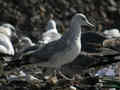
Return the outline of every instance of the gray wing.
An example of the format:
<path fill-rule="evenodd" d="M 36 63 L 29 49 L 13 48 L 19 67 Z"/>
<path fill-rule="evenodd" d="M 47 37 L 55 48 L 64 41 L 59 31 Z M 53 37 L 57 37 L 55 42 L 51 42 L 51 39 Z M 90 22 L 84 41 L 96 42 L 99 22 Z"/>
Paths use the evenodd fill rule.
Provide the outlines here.
<path fill-rule="evenodd" d="M 35 49 L 37 47 L 33 47 L 33 49 L 34 49 L 36 50 L 32 50 L 34 51 L 26 55 L 22 56 L 23 57 L 19 60 L 15 60 L 8 62 L 8 66 L 15 67 L 13 66 L 18 67 L 19 67 L 23 65 L 32 64 L 42 62 L 47 62 L 49 59 L 50 58 L 55 54 L 60 52 L 64 50 L 66 48 L 67 44 L 63 39 L 59 39 L 59 40 L 51 42 L 52 43 L 49 43 L 41 48 L 36 49 L 38 50 Z"/>
<path fill-rule="evenodd" d="M 50 43 L 49 43 L 42 48 L 37 50 L 38 51 L 33 52 L 30 57 L 34 57 L 34 58 L 43 60 L 47 60 L 53 55 L 59 52 L 60 52 L 66 48 L 66 42 L 65 44 L 64 40 L 60 40 L 62 39 L 55 41 L 54 41 Z"/>

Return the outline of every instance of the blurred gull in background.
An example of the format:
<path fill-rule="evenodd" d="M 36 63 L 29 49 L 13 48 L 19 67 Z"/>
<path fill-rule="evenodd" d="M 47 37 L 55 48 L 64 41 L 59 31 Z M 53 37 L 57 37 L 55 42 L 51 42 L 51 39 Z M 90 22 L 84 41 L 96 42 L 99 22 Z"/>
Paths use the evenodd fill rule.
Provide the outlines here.
<path fill-rule="evenodd" d="M 118 29 L 114 28 L 115 29 L 106 30 L 103 32 L 106 37 L 109 38 L 120 38 L 120 33 Z"/>
<path fill-rule="evenodd" d="M 15 53 L 14 48 L 12 44 L 11 39 L 12 37 L 16 37 L 16 35 L 15 28 L 10 24 L 2 24 L 0 27 L 0 53 L 6 54 L 9 55 L 14 55 Z"/>
<path fill-rule="evenodd" d="M 3 63 L 1 63 L 3 59 L 3 61 L 8 61 L 11 59 L 6 56 L 14 56 L 15 53 L 13 45 L 11 41 L 13 36 L 13 38 L 16 38 L 16 34 L 14 26 L 13 26 L 10 24 L 2 24 L 0 27 L 0 59 L 1 57 L 0 66 L 0 75 L 3 75 L 4 74 L 3 69 Z"/>
<path fill-rule="evenodd" d="M 42 41 L 38 41 L 44 44 L 46 44 L 53 41 L 57 40 L 61 38 L 61 35 L 58 31 L 56 27 L 56 23 L 55 20 L 51 19 L 48 21 L 48 23 L 46 27 L 46 33 L 45 31 L 42 35 Z"/>
<path fill-rule="evenodd" d="M 35 45 L 35 43 L 33 43 L 31 39 L 29 37 L 25 36 L 21 37 L 18 43 L 19 46 L 18 46 L 20 50 L 18 51 L 21 52 L 25 50 L 25 49 Z"/>
<path fill-rule="evenodd" d="M 28 37 L 24 37 L 26 36 L 21 37 L 21 39 L 19 41 L 18 46 L 20 49 L 19 48 L 20 52 L 21 53 L 18 52 L 19 55 L 16 57 L 20 56 L 19 57 L 23 56 L 23 54 L 27 52 L 28 54 L 28 52 L 32 52 L 33 51 L 34 53 L 34 50 L 38 50 L 36 49 L 41 48 L 45 45 L 53 41 L 55 41 L 61 38 L 62 35 L 59 33 L 58 32 L 56 26 L 56 22 L 52 19 L 51 18 L 48 22 L 48 24 L 46 26 L 46 32 L 44 32 L 42 36 L 42 40 L 39 40 L 37 44 L 33 43 L 31 39 Z"/>
<path fill-rule="evenodd" d="M 19 40 L 16 46 L 17 48 L 16 47 L 17 51 L 16 49 L 17 52 L 13 59 L 14 60 L 19 59 L 17 58 L 22 58 L 25 53 L 30 51 L 34 51 L 34 50 L 38 49 L 41 44 L 40 45 L 38 44 L 33 43 L 31 39 L 30 38 L 26 36 L 22 36 Z M 42 47 L 42 46 L 41 45 L 41 47 Z"/>

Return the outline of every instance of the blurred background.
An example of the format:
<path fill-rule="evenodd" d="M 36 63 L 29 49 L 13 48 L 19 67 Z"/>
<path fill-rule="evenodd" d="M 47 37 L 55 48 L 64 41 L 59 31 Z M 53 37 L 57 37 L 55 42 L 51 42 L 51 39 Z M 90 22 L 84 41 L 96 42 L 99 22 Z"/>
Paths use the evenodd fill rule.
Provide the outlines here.
<path fill-rule="evenodd" d="M 116 28 L 120 29 L 120 22 L 119 24 L 120 16 L 120 0 L 79 0 L 0 0 L 0 22 L 8 22 L 12 24 L 18 28 L 18 32 L 19 34 L 24 33 L 24 35 L 31 37 L 31 39 L 40 39 L 36 36 L 39 36 L 45 30 L 44 28 L 48 20 L 51 15 L 53 16 L 57 23 L 59 32 L 63 32 L 68 29 L 69 23 L 69 22 L 74 14 L 80 12 L 85 14 L 91 22 L 91 23 L 95 24 L 96 27 L 94 29 L 95 31 L 99 31 L 100 32 L 106 30 L 104 29 Z"/>

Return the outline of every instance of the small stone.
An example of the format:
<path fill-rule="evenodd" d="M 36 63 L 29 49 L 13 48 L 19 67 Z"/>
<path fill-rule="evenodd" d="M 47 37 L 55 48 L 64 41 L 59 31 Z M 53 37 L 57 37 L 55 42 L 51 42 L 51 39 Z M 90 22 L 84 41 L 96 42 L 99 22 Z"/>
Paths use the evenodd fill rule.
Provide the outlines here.
<path fill-rule="evenodd" d="M 30 0 L 31 3 L 34 4 L 38 2 L 40 0 Z"/>
<path fill-rule="evenodd" d="M 109 11 L 113 12 L 117 11 L 117 8 L 112 6 L 109 6 L 108 9 Z"/>

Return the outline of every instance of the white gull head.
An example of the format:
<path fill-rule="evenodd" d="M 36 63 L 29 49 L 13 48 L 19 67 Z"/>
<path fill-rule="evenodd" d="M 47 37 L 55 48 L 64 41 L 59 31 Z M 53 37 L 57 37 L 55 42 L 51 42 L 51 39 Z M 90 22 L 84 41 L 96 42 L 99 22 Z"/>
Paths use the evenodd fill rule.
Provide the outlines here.
<path fill-rule="evenodd" d="M 79 13 L 75 15 L 72 19 L 71 24 L 73 22 L 77 22 L 82 26 L 90 26 L 94 27 L 94 25 L 90 23 L 85 15 L 81 13 Z"/>
<path fill-rule="evenodd" d="M 52 19 L 51 18 L 48 22 L 47 27 L 46 25 L 46 30 L 50 30 L 55 29 L 55 31 L 57 31 L 56 28 L 56 22 Z"/>
<path fill-rule="evenodd" d="M 2 24 L 0 27 L 0 33 L 4 33 L 5 34 L 9 37 L 13 37 L 14 35 L 16 38 L 16 34 L 15 27 L 13 25 L 6 23 L 7 24 Z"/>
<path fill-rule="evenodd" d="M 11 28 L 10 29 L 15 31 L 15 27 L 12 25 L 8 23 L 4 24 L 1 25 L 7 28 Z"/>
<path fill-rule="evenodd" d="M 23 36 L 19 41 L 21 45 L 25 46 L 26 45 L 27 46 L 31 46 L 36 45 L 31 41 L 32 40 L 28 37 Z"/>

